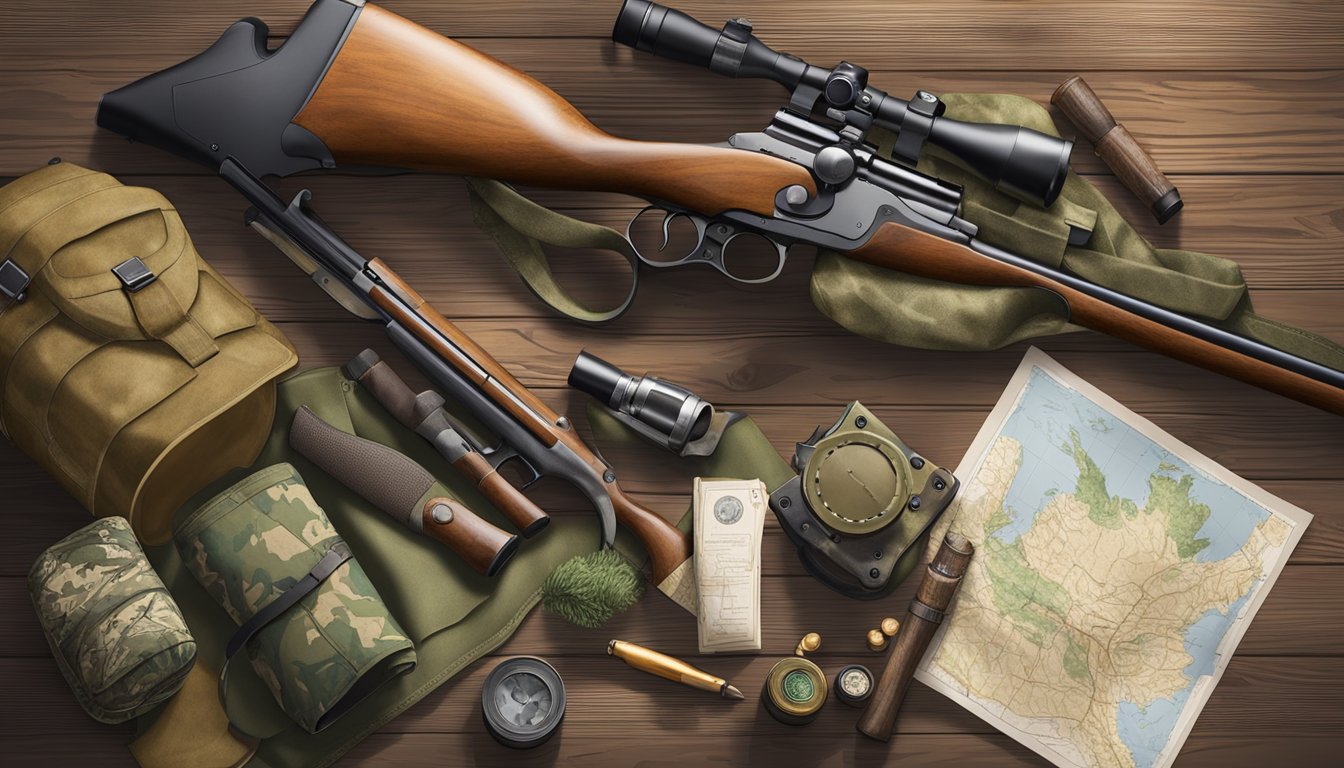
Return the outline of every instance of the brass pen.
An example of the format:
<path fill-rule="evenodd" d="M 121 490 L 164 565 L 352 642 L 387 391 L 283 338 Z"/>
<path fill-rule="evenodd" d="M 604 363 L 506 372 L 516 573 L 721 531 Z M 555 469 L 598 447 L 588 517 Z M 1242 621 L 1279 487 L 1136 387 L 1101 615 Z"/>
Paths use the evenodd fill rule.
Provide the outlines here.
<path fill-rule="evenodd" d="M 722 678 L 711 675 L 675 658 L 636 644 L 619 640 L 611 640 L 608 646 L 608 654 L 621 659 L 635 669 L 702 690 L 717 693 L 724 698 L 744 699 L 742 692 Z"/>

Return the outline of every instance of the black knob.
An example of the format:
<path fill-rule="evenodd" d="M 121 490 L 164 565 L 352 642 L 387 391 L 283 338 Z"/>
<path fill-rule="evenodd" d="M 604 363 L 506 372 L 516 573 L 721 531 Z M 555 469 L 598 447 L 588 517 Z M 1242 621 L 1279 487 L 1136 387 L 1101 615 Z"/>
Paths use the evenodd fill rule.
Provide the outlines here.
<path fill-rule="evenodd" d="M 827 77 L 823 94 L 828 104 L 838 109 L 846 110 L 850 109 L 867 86 L 868 72 L 862 68 L 847 62 L 840 62 Z"/>
<path fill-rule="evenodd" d="M 856 169 L 856 161 L 853 155 L 843 147 L 835 145 L 822 148 L 816 155 L 814 161 L 814 171 L 818 179 L 826 184 L 833 185 L 841 184 L 849 180 L 853 175 Z M 867 423 L 865 417 L 858 417 L 855 422 L 856 427 L 863 429 Z"/>

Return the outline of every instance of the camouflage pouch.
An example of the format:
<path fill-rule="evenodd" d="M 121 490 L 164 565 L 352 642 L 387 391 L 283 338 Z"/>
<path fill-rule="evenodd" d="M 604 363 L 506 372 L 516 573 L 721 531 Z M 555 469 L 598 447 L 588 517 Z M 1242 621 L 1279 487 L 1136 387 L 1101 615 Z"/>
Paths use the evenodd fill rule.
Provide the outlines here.
<path fill-rule="evenodd" d="M 382 684 L 415 668 L 415 648 L 294 468 L 288 464 L 278 464 L 256 472 L 211 499 L 179 524 L 173 537 L 179 554 L 189 571 L 240 627 L 227 646 L 226 659 L 245 647 L 252 666 L 285 712 L 310 733 L 321 731 Z M 227 661 L 221 675 L 221 695 L 227 712 Z M 237 713 L 230 712 L 230 720 L 238 727 Z"/>
<path fill-rule="evenodd" d="M 126 519 L 111 517 L 97 520 L 55 544 L 40 556 L 29 573 L 29 589 L 41 624 L 60 669 L 84 709 L 97 720 L 113 725 L 147 712 L 177 692 L 196 659 L 196 645 L 177 606 L 142 551 Z"/>

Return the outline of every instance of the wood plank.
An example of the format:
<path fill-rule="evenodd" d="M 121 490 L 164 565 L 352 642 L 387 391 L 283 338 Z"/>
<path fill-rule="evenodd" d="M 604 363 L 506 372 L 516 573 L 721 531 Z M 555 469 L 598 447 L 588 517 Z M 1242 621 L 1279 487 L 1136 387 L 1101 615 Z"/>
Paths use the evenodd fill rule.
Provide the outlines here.
<path fill-rule="evenodd" d="M 803 634 L 821 628 L 826 643 L 816 656 L 826 658 L 864 654 L 863 635 L 889 613 L 899 615 L 912 596 L 919 578 L 911 578 L 889 597 L 875 603 L 838 600 L 845 610 L 835 612 L 836 595 L 805 575 L 786 537 L 773 526 L 764 541 L 762 595 L 763 656 L 788 655 Z M 1274 656 L 1337 656 L 1340 636 L 1344 634 L 1344 567 L 1288 565 L 1237 650 L 1239 655 Z M 533 654 L 544 657 L 600 654 L 607 639 L 619 637 L 681 655 L 697 651 L 696 626 L 678 609 L 652 590 L 647 597 L 598 631 L 573 627 L 543 610 L 536 611 L 495 655 Z M 10 620 L 0 625 L 0 658 L 50 658 L 50 653 L 33 611 L 24 577 L 0 577 L 0 608 Z M 877 658 L 869 656 L 869 664 L 877 664 Z"/>
<path fill-rule="evenodd" d="M 1184 192 L 1206 202 L 1198 208 L 1194 202 L 1168 227 L 1159 227 L 1139 210 L 1125 210 L 1140 232 L 1160 247 L 1184 247 L 1218 254 L 1238 261 L 1261 311 L 1344 339 L 1344 319 L 1298 296 L 1275 296 L 1277 290 L 1324 292 L 1344 288 L 1344 259 L 1339 258 L 1344 232 L 1338 201 L 1344 197 L 1344 177 L 1238 176 L 1175 178 Z M 363 254 L 383 257 L 453 319 L 510 317 L 553 318 L 554 314 L 532 295 L 500 255 L 491 239 L 474 226 L 464 188 L 458 179 L 425 176 L 389 178 L 312 177 L 287 181 L 279 187 L 288 196 L 307 186 L 313 190 L 316 210 Z M 160 190 L 178 207 L 199 251 L 273 320 L 339 320 L 345 315 L 285 259 L 241 222 L 245 201 L 218 179 L 199 177 L 128 177 L 126 181 Z M 811 331 L 842 333 L 813 307 L 806 291 L 814 251 L 801 246 L 792 250 L 783 276 L 767 286 L 742 286 L 714 272 L 698 269 L 642 272 L 639 298 L 630 314 L 610 327 L 629 332 L 663 321 L 669 328 L 653 328 L 660 333 L 703 328 L 750 334 L 752 323 L 777 331 L 797 322 Z M 556 250 L 551 261 L 560 284 L 597 307 L 623 297 L 631 275 L 624 260 L 612 253 Z M 543 193 L 534 197 L 571 215 L 621 230 L 641 206 L 612 196 Z M 1122 209 L 1140 206 L 1111 179 L 1095 178 Z M 689 301 L 714 311 L 688 312 Z"/>
<path fill-rule="evenodd" d="M 636 671 L 604 655 L 549 659 L 565 681 L 569 701 L 563 726 L 565 738 L 610 738 L 612 723 L 628 723 L 634 729 L 645 723 L 721 742 L 744 734 L 783 733 L 756 702 L 760 684 L 777 657 L 686 657 L 687 661 L 737 682 L 748 700 L 734 703 Z M 1235 657 L 1202 714 L 1197 726 L 1203 735 L 1242 736 L 1249 729 L 1264 729 L 1277 735 L 1309 738 L 1336 735 L 1344 723 L 1344 686 L 1321 684 L 1344 681 L 1344 658 Z M 12 713 L 0 727 L 0 739 L 9 734 L 60 736 L 75 727 L 86 731 L 88 719 L 67 691 L 19 706 L 19 699 L 38 687 L 55 692 L 62 683 L 57 668 L 46 659 L 0 659 L 9 684 L 0 696 L 0 706 Z M 480 715 L 479 690 L 494 663 L 473 665 L 384 727 L 381 733 L 464 733 L 485 735 Z M 920 684 L 912 687 L 895 725 L 895 742 L 910 734 L 994 734 L 992 728 L 947 698 Z M 808 736 L 851 737 L 858 711 L 830 703 L 807 729 Z M 874 664 L 873 653 L 825 658 L 820 665 L 829 673 L 849 663 Z"/>
<path fill-rule="evenodd" d="M 765 721 L 760 734 L 719 742 L 676 733 L 639 736 L 614 735 L 600 739 L 572 738 L 563 734 L 536 751 L 521 754 L 501 748 L 487 738 L 468 735 L 375 734 L 353 750 L 347 759 L 351 765 L 422 767 L 439 766 L 443 754 L 468 755 L 480 768 L 512 768 L 531 765 L 550 766 L 554 761 L 567 766 L 636 765 L 646 768 L 668 768 L 685 765 L 734 765 L 883 766 L 906 768 L 954 768 L 967 765 L 1046 766 L 1051 764 L 1005 736 L 980 734 L 957 735 L 905 734 L 885 745 L 849 733 L 839 738 L 793 729 Z M 1229 764 L 1271 765 L 1288 754 L 1300 765 L 1328 765 L 1337 755 L 1332 738 L 1203 736 L 1197 728 L 1180 755 L 1181 768 L 1225 768 Z"/>
<path fill-rule="evenodd" d="M 1344 88 L 1344 74 L 1337 69 L 1318 71 L 1196 73 L 1190 71 L 1108 72 L 1092 63 L 1078 69 L 1167 173 L 1337 173 L 1344 169 L 1344 158 L 1332 149 L 1344 138 L 1344 107 L 1320 98 Z M 787 97 L 774 85 L 735 81 L 664 62 L 620 55 L 600 43 L 569 40 L 527 41 L 504 38 L 472 42 L 491 54 L 531 74 L 573 102 L 592 122 L 617 135 L 643 139 L 708 143 L 723 141 L 733 133 L 761 130 Z M 0 175 L 18 175 L 53 156 L 123 174 L 162 172 L 204 174 L 209 172 L 155 149 L 132 145 L 93 125 L 99 97 L 154 70 L 70 53 L 16 60 L 0 50 L 0 68 L 17 74 L 0 82 L 0 112 Z M 1059 72 L 947 71 L 919 63 L 907 69 L 873 72 L 871 82 L 905 98 L 918 87 L 938 93 L 964 92 L 1015 93 L 1047 105 L 1054 87 L 1068 75 Z M 1074 169 L 1087 173 L 1107 172 L 1086 141 L 1081 141 L 1073 154 Z M 1076 132 L 1057 112 L 1054 116 L 1065 136 Z M 1202 202 L 1181 189 L 1191 211 Z M 172 36 L 166 31 L 144 46 L 153 47 Z"/>
<path fill-rule="evenodd" d="M 1254 480 L 1340 480 L 1338 460 L 1344 438 L 1335 421 L 1314 410 L 1282 399 L 1257 404 L 1259 412 L 1238 415 L 1213 407 L 1205 411 L 1176 412 L 1145 410 L 1162 427 L 1197 450 L 1213 456 L 1230 469 Z M 950 467 L 958 461 L 980 427 L 992 403 L 929 407 L 898 405 L 889 400 L 867 404 L 923 454 Z M 795 441 L 808 436 L 817 425 L 833 423 L 842 401 L 833 404 L 753 405 L 749 413 L 782 456 L 791 455 Z M 680 471 L 657 449 L 639 445 L 616 447 L 623 452 L 617 464 L 628 490 L 636 492 L 666 492 L 665 477 Z M 542 399 L 558 406 L 571 392 L 541 392 Z M 582 408 L 559 408 L 577 415 Z"/>
<path fill-rule="evenodd" d="M 822 767 L 861 765 L 907 768 L 953 768 L 966 765 L 1046 766 L 1050 764 L 1005 736 L 982 734 L 905 734 L 885 745 L 855 736 L 812 735 L 809 730 L 790 730 L 769 720 L 760 736 L 746 735 L 719 743 L 680 733 L 633 735 L 629 723 L 614 724 L 611 735 L 598 738 L 568 737 L 563 731 L 542 747 L 524 752 L 501 747 L 484 734 L 418 734 L 376 733 L 358 745 L 338 764 L 352 768 L 439 768 L 447 755 L 464 757 L 480 768 L 545 768 L 557 764 L 577 767 L 637 764 L 646 768 L 668 768 L 685 765 L 780 765 L 803 764 Z M 1197 728 L 1179 755 L 1182 768 L 1224 768 L 1233 764 L 1272 765 L 1290 755 L 1298 765 L 1329 765 L 1338 754 L 1336 740 L 1328 737 L 1266 736 L 1206 736 Z M 124 746 L 131 736 L 91 729 L 89 733 L 52 737 L 18 734 L 6 737 L 7 765 L 17 768 L 46 768 L 53 764 L 89 764 L 94 755 L 99 766 L 135 768 L 136 764 Z"/>
<path fill-rule="evenodd" d="M 1281 4 L 1272 0 L 1249 0 L 1237 3 L 1197 0 L 1177 6 L 1152 0 L 1124 0 L 1098 5 L 1052 0 L 984 4 L 968 0 L 868 3 L 852 12 L 838 13 L 828 5 L 739 0 L 728 6 L 711 0 L 687 0 L 674 6 L 716 28 L 728 15 L 751 16 L 763 41 L 780 50 L 827 65 L 842 57 L 876 70 L 924 67 L 1075 70 L 1151 68 L 1155 62 L 1180 61 L 1184 67 L 1203 70 L 1325 68 L 1339 65 L 1335 40 L 1344 29 L 1344 10 L 1332 3 Z M 93 58 L 120 58 L 161 68 L 204 50 L 231 22 L 249 15 L 261 15 L 276 36 L 287 35 L 309 4 L 306 0 L 273 1 L 263 10 L 244 0 L 211 3 L 184 15 L 170 0 L 139 2 L 134 13 L 89 0 L 54 4 L 7 3 L 6 26 L 12 32 L 6 48 L 17 58 L 48 56 L 53 40 Z M 615 2 L 540 5 L 522 0 L 441 3 L 434 0 L 388 0 L 381 5 L 444 34 L 469 39 L 502 35 L 532 38 L 577 38 L 576 47 L 607 40 L 620 5 Z"/>

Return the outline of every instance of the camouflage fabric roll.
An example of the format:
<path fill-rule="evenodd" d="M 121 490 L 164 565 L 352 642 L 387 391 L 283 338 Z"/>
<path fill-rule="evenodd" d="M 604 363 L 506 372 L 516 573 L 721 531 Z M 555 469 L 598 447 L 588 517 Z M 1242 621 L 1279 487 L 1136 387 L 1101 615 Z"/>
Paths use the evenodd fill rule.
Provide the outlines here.
<path fill-rule="evenodd" d="M 196 659 L 196 645 L 173 599 L 145 557 L 128 522 L 122 517 L 101 518 L 58 542 L 40 556 L 29 573 L 29 589 L 42 626 L 60 668 L 82 706 L 93 718 L 106 723 L 119 723 L 145 713 L 177 692 Z"/>
<path fill-rule="evenodd" d="M 415 649 L 357 562 L 346 560 L 297 603 L 258 631 L 245 646 L 253 668 L 289 716 L 310 732 L 322 730 L 380 684 L 415 667 Z M 278 464 L 253 474 L 213 498 L 181 523 L 173 536 L 182 561 L 208 592 L 240 626 L 305 578 L 330 550 L 346 546 L 291 464 Z"/>

